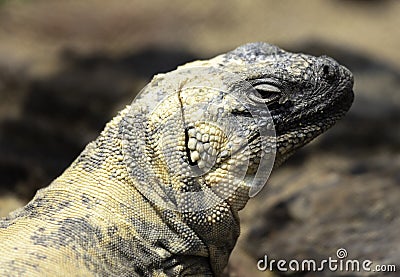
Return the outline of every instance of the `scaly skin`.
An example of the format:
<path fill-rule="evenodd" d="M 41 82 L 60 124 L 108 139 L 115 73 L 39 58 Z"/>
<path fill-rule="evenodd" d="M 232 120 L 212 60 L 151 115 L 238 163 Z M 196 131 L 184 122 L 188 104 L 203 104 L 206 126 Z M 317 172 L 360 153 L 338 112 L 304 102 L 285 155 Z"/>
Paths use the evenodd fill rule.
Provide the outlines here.
<path fill-rule="evenodd" d="M 294 54 L 264 43 L 252 43 L 206 61 L 195 61 L 177 69 L 191 73 L 193 68 L 202 66 L 209 77 L 191 76 L 205 87 L 190 86 L 183 82 L 174 83 L 173 72 L 155 76 L 141 96 L 109 122 L 98 138 L 89 144 L 67 170 L 47 187 L 39 191 L 31 202 L 0 221 L 0 276 L 220 276 L 239 235 L 238 211 L 243 208 L 248 200 L 251 183 L 266 152 L 261 143 L 276 144 L 275 168 L 295 151 L 332 126 L 350 108 L 353 98 L 351 73 L 328 57 L 315 57 L 303 54 Z M 261 124 L 266 126 L 274 120 L 276 136 L 263 137 L 258 129 Z M 237 138 L 247 139 L 247 148 L 236 147 L 232 142 Z M 231 72 L 244 82 L 239 82 L 225 77 L 221 70 Z M 213 87 L 215 80 L 222 80 L 223 89 Z M 198 198 L 186 198 L 187 192 L 194 193 Z M 267 105 L 272 118 L 266 111 Z M 203 111 L 201 118 L 196 117 Z M 205 194 L 198 193 L 207 190 Z"/>

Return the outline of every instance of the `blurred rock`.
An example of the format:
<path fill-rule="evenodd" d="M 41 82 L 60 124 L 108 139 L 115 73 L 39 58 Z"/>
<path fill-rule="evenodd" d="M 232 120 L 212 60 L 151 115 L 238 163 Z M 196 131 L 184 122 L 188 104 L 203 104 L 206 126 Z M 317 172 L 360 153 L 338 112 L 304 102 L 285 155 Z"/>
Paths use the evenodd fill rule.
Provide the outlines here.
<path fill-rule="evenodd" d="M 155 73 L 173 70 L 178 65 L 194 59 L 194 55 L 184 50 L 168 50 L 153 48 L 142 52 L 115 57 L 111 57 L 104 53 L 80 54 L 70 50 L 65 50 L 62 54 L 61 67 L 52 75 L 39 79 L 21 75 L 11 74 L 11 70 L 0 69 L 0 76 L 4 76 L 3 80 L 2 95 L 12 94 L 16 87 L 22 96 L 15 103 L 14 109 L 20 109 L 19 116 L 10 116 L 10 112 L 4 112 L 0 119 L 0 194 L 13 192 L 26 201 L 30 199 L 38 189 L 49 184 L 56 177 L 78 156 L 88 142 L 98 135 L 106 123 L 123 107 L 131 102 L 136 95 Z"/>

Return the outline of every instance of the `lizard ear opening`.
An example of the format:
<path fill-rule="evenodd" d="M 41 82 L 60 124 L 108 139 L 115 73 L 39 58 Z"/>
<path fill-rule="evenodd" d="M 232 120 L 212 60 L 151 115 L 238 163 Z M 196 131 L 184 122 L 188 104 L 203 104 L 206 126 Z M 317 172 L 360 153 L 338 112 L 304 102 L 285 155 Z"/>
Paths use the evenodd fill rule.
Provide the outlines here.
<path fill-rule="evenodd" d="M 185 128 L 185 143 L 186 153 L 189 164 L 189 165 L 194 166 L 196 166 L 199 159 L 198 151 L 197 153 L 193 152 L 194 149 L 195 151 L 195 144 L 197 143 L 193 143 L 193 138 L 191 141 L 189 134 L 189 128 Z"/>

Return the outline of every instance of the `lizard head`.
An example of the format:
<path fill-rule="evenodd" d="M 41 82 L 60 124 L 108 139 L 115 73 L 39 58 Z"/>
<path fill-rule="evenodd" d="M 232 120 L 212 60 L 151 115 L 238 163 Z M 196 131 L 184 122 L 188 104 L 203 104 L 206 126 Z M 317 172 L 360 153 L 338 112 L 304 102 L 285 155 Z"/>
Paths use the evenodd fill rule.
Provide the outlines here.
<path fill-rule="evenodd" d="M 247 96 L 247 101 L 266 104 L 273 119 L 276 133 L 276 143 L 277 147 L 275 165 L 279 165 L 298 149 L 328 129 L 348 111 L 353 101 L 353 76 L 349 70 L 328 56 L 317 57 L 299 53 L 291 53 L 266 43 L 249 43 L 223 55 L 217 57 L 210 61 L 225 70 L 235 73 L 248 82 L 255 88 Z"/>
<path fill-rule="evenodd" d="M 236 200 L 228 200 L 238 211 L 247 202 L 246 190 L 255 187 L 264 185 L 272 168 L 277 166 L 298 149 L 329 128 L 350 108 L 353 98 L 353 78 L 351 72 L 329 57 L 318 57 L 287 52 L 275 46 L 264 43 L 250 43 L 209 60 L 191 62 L 169 73 L 157 75 L 133 102 L 129 114 L 125 119 L 127 126 L 123 132 L 127 134 L 124 139 L 127 153 L 129 168 L 133 169 L 132 175 L 145 177 L 140 183 L 144 192 L 158 204 L 171 198 L 175 208 L 181 210 L 206 210 L 222 200 L 230 198 L 235 191 L 242 190 L 235 194 Z M 142 168 L 146 173 L 138 171 Z"/>

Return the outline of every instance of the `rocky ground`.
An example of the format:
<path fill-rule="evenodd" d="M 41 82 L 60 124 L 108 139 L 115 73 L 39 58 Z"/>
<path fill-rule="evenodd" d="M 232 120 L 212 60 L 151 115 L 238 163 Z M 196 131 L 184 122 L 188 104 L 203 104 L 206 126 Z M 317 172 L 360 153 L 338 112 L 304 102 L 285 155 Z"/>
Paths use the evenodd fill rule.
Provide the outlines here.
<path fill-rule="evenodd" d="M 230 276 L 398 276 L 394 273 L 364 272 L 261 272 L 257 270 L 257 260 L 267 255 L 271 259 L 335 259 L 338 248 L 346 248 L 349 259 L 370 260 L 375 264 L 394 264 L 400 272 L 400 212 L 397 206 L 400 196 L 400 55 L 399 48 L 400 5 L 399 1 L 340 1 L 232 1 L 228 7 L 226 2 L 208 1 L 189 4 L 182 1 L 134 1 L 91 1 L 82 2 L 30 1 L 0 2 L 0 216 L 28 202 L 38 188 L 45 186 L 65 169 L 89 141 L 95 138 L 106 122 L 138 92 L 155 73 L 172 70 L 179 64 L 198 58 L 206 58 L 250 41 L 268 41 L 293 51 L 330 55 L 351 69 L 355 76 L 355 102 L 347 117 L 324 135 L 299 152 L 273 175 L 261 193 L 251 200 L 242 212 L 242 234 L 229 264 Z"/>

